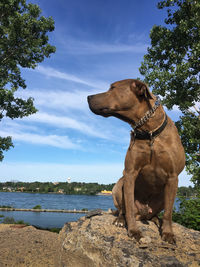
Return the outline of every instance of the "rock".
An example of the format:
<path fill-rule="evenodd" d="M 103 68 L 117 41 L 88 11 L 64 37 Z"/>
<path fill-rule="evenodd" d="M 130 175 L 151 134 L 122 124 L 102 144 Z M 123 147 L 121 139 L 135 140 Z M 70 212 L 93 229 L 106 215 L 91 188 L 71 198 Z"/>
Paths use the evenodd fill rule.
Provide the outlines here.
<path fill-rule="evenodd" d="M 89 218 L 83 217 L 76 222 L 67 223 L 63 228 L 59 235 L 59 239 L 61 243 L 60 263 L 62 267 L 105 267 L 103 266 L 122 267 L 126 266 L 135 267 L 148 267 L 152 266 L 161 267 L 195 267 L 200 266 L 200 232 L 189 229 L 175 223 L 173 225 L 174 232 L 176 236 L 176 245 L 172 245 L 162 241 L 158 228 L 153 222 L 149 221 L 145 223 L 141 222 L 137 222 L 139 227 L 143 234 L 143 236 L 138 243 L 134 238 L 132 239 L 127 236 L 127 230 L 124 228 L 119 228 L 112 224 L 115 217 L 110 214 L 104 214 L 100 216 L 94 216 Z"/>
<path fill-rule="evenodd" d="M 61 245 L 58 241 L 58 234 L 49 232 L 50 231 L 38 230 L 31 226 L 25 227 L 21 225 L 16 225 L 0 224 L 0 267 L 57 267 L 61 266 L 59 260 L 59 254 Z"/>
<path fill-rule="evenodd" d="M 114 267 L 155 267 L 195 267 L 200 266 L 200 232 L 188 229 L 178 224 L 172 224 L 177 241 L 175 246 L 165 242 L 161 239 L 158 227 L 152 222 L 137 222 L 139 227 L 143 234 L 139 242 L 128 237 L 126 229 L 117 227 L 112 224 L 115 218 L 112 214 L 105 213 L 96 216 L 93 212 L 89 218 L 83 217 L 76 222 L 66 223 L 59 235 L 51 232 L 37 229 L 31 226 L 25 227 L 0 224 L 0 267 L 91 267 L 105 267 L 109 266 Z"/>

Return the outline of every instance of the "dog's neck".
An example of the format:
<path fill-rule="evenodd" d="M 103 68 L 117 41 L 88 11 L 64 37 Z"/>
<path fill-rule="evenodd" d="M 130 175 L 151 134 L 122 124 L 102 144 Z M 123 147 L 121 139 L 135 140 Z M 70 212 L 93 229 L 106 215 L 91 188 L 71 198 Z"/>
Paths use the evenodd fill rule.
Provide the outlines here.
<path fill-rule="evenodd" d="M 131 125 L 133 129 L 134 130 L 135 130 L 142 127 L 144 124 L 145 126 L 146 121 L 147 123 L 149 119 L 154 116 L 154 114 L 157 109 L 160 105 L 160 99 L 157 95 L 156 98 L 156 100 L 153 106 L 152 107 L 149 101 L 148 103 L 150 107 L 150 108 L 141 119 L 137 122 L 136 121 L 134 125 L 135 126 Z"/>
<path fill-rule="evenodd" d="M 129 122 L 134 132 L 134 130 L 138 129 L 143 131 L 152 132 L 159 128 L 165 120 L 165 111 L 164 111 L 162 106 L 161 106 L 159 97 L 155 96 L 154 95 L 152 100 L 146 100 L 146 109 L 139 112 L 144 114 L 143 116 L 138 114 L 139 119 L 133 119 L 132 122 Z"/>

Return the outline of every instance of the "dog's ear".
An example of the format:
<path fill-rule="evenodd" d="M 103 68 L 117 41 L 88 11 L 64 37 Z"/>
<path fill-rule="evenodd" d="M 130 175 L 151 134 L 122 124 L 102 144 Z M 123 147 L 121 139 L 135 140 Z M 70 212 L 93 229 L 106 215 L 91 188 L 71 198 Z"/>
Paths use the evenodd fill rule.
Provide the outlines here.
<path fill-rule="evenodd" d="M 153 98 L 149 89 L 147 85 L 144 83 L 138 80 L 134 80 L 131 85 L 131 89 L 135 91 L 137 95 L 142 96 L 144 96 L 146 98 L 151 99 Z"/>

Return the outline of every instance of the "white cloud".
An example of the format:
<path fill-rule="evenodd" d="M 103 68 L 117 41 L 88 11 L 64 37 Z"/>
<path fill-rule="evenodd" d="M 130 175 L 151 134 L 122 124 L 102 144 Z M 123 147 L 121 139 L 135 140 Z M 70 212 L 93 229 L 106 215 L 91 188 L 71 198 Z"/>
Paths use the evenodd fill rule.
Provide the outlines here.
<path fill-rule="evenodd" d="M 34 132 L 37 133 L 41 127 L 41 123 L 45 125 L 51 125 L 53 131 L 58 133 L 59 129 L 72 129 L 89 136 L 97 137 L 105 139 L 120 140 L 120 143 L 123 138 L 119 139 L 120 133 L 124 130 L 124 126 L 119 129 L 115 127 L 114 120 L 111 124 L 111 119 L 107 120 L 105 118 L 101 118 L 94 115 L 89 109 L 87 101 L 87 96 L 90 94 L 94 94 L 98 92 L 98 90 L 86 91 L 75 91 L 71 92 L 65 91 L 55 91 L 57 92 L 51 90 L 47 91 L 43 89 L 39 90 L 36 90 L 25 90 L 17 92 L 16 94 L 18 97 L 27 98 L 31 96 L 36 100 L 34 102 L 39 111 L 35 114 L 29 116 L 22 119 L 16 119 L 15 122 L 9 120 L 5 120 L 4 129 L 10 127 L 13 129 L 18 129 L 18 131 L 30 131 L 32 126 Z M 42 128 L 45 132 L 45 129 L 42 125 Z M 17 120 L 18 124 L 15 123 Z"/>
<path fill-rule="evenodd" d="M 49 77 L 61 79 L 78 83 L 91 87 L 96 88 L 101 88 L 106 85 L 100 81 L 94 81 L 82 79 L 77 76 L 70 74 L 66 72 L 62 72 L 54 68 L 50 67 L 45 67 L 40 65 L 35 69 L 33 70 L 36 71 Z"/>
<path fill-rule="evenodd" d="M 35 144 L 52 146 L 55 147 L 65 149 L 81 149 L 79 145 L 74 143 L 70 140 L 69 140 L 68 136 L 48 135 L 41 135 L 37 134 L 20 132 L 4 131 L 0 131 L 0 136 L 4 137 L 8 136 L 12 136 L 12 138 L 13 140 L 22 142 Z"/>
<path fill-rule="evenodd" d="M 102 43 L 82 41 L 76 40 L 69 37 L 69 38 L 65 44 L 64 42 L 65 49 L 69 54 L 84 55 L 104 54 L 123 53 L 128 53 L 126 52 L 133 53 L 145 53 L 148 45 L 143 43 L 137 43 L 133 45 L 124 44 L 120 43 Z"/>
<path fill-rule="evenodd" d="M 48 124 L 55 126 L 59 128 L 68 128 L 77 130 L 85 134 L 98 137 L 105 138 L 106 138 L 106 136 L 95 129 L 92 128 L 86 124 L 77 120 L 64 116 L 62 116 L 50 115 L 46 113 L 39 112 L 35 114 L 30 116 L 27 118 L 25 118 L 25 120 L 30 121 L 37 122 L 41 123 Z"/>
<path fill-rule="evenodd" d="M 36 106 L 36 107 L 51 108 L 51 109 L 64 110 L 64 111 L 68 109 L 84 111 L 89 111 L 89 109 L 87 101 L 87 96 L 96 92 L 92 91 L 77 91 L 79 90 L 74 91 L 70 91 L 56 90 L 56 91 L 40 89 L 40 90 L 36 89 L 34 90 L 25 90 L 17 92 L 16 95 L 22 97 L 22 98 L 33 97 L 35 101 L 34 102 Z"/>

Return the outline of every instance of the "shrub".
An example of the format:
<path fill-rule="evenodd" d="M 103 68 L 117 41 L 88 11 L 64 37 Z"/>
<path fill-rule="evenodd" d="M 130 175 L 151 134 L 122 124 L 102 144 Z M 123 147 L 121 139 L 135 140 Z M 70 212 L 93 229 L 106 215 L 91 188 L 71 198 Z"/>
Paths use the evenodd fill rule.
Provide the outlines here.
<path fill-rule="evenodd" d="M 48 231 L 56 233 L 59 233 L 61 229 L 62 228 L 51 228 L 49 229 L 48 230 Z"/>
<path fill-rule="evenodd" d="M 15 224 L 16 223 L 13 217 L 5 217 L 3 221 L 4 224 Z"/>
<path fill-rule="evenodd" d="M 31 224 L 25 222 L 22 220 L 14 221 L 16 220 L 12 217 L 5 217 L 3 221 L 4 224 L 20 224 L 27 225 L 27 226 Z"/>
<path fill-rule="evenodd" d="M 191 199 L 187 199 L 182 197 L 181 199 L 180 197 L 180 206 L 178 212 L 174 211 L 173 216 L 173 221 L 178 223 L 188 228 L 189 228 L 200 231 L 200 199 L 199 197 Z"/>
<path fill-rule="evenodd" d="M 23 220 L 19 220 L 14 223 L 16 224 L 20 224 L 29 226 L 30 224 L 23 221 Z"/>
<path fill-rule="evenodd" d="M 41 209 L 42 208 L 41 205 L 37 205 L 32 208 L 34 209 Z"/>

